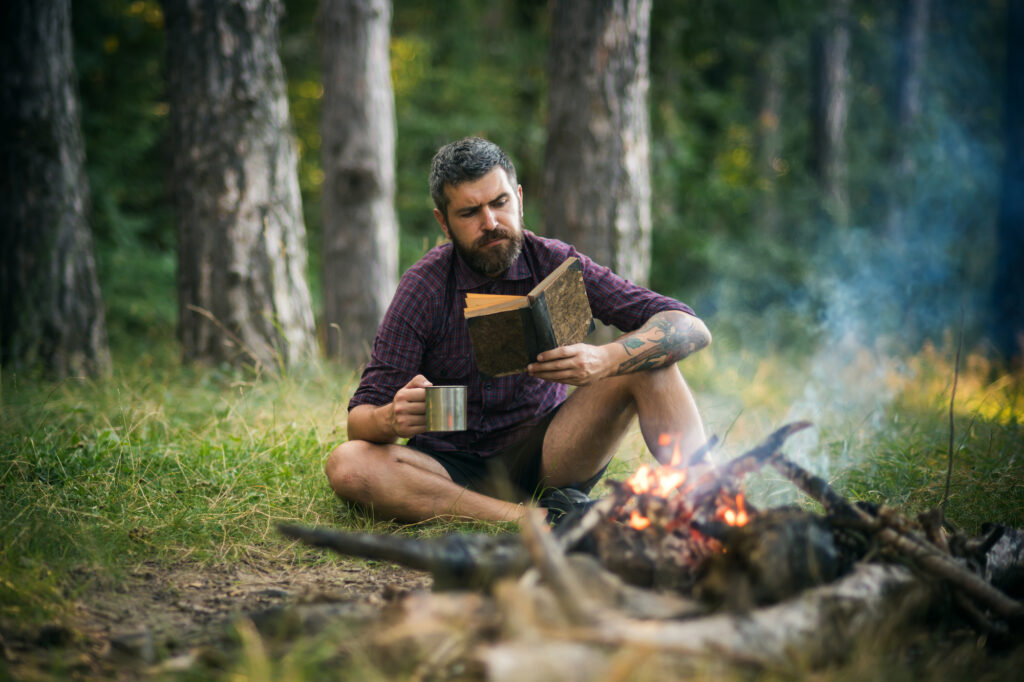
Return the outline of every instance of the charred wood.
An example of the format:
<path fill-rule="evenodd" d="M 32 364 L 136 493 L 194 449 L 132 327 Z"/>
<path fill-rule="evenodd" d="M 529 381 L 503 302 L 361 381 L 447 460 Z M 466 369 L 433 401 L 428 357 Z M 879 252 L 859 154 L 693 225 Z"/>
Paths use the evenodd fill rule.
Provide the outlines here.
<path fill-rule="evenodd" d="M 695 593 L 698 598 L 731 611 L 745 611 L 757 606 L 775 603 L 794 595 L 807 588 L 828 583 L 848 571 L 856 557 L 845 556 L 834 540 L 832 530 L 824 518 L 793 508 L 783 508 L 760 514 L 744 526 L 727 528 L 722 538 L 723 550 L 712 555 L 702 565 Z"/>
<path fill-rule="evenodd" d="M 785 475 L 806 493 L 823 505 L 828 510 L 841 516 L 850 516 L 875 530 L 875 535 L 896 557 L 911 562 L 917 567 L 961 590 L 983 603 L 1001 617 L 1016 619 L 1024 618 L 1024 605 L 1012 598 L 960 564 L 950 555 L 943 552 L 910 528 L 906 520 L 892 512 L 879 514 L 873 517 L 866 511 L 850 503 L 837 493 L 822 479 L 808 472 L 781 455 L 775 455 L 770 461 L 772 465 Z"/>

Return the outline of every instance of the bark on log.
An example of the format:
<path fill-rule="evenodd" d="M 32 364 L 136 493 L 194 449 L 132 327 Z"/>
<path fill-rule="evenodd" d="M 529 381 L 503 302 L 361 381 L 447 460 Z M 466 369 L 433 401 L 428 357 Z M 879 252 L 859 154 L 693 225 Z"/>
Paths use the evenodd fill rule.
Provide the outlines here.
<path fill-rule="evenodd" d="M 579 663 L 587 660 L 586 669 L 597 680 L 608 674 L 611 661 L 610 651 L 623 647 L 641 648 L 653 653 L 713 659 L 724 658 L 736 663 L 785 667 L 797 663 L 811 667 L 841 659 L 852 650 L 856 639 L 901 625 L 918 613 L 926 602 L 927 590 L 905 567 L 860 563 L 850 575 L 835 583 L 810 590 L 789 601 L 741 615 L 724 614 L 686 621 L 641 621 L 623 618 L 609 619 L 585 628 L 544 631 L 545 641 L 512 641 L 483 648 L 477 655 L 487 672 L 487 679 L 495 682 L 526 679 L 576 679 L 580 674 Z"/>

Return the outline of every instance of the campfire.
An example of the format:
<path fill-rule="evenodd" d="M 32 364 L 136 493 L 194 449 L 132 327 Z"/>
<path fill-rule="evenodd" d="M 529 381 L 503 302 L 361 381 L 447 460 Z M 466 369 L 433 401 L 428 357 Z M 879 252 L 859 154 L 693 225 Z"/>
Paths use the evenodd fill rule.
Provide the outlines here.
<path fill-rule="evenodd" d="M 911 520 L 889 508 L 852 503 L 781 453 L 787 437 L 811 425 L 800 421 L 780 428 L 755 448 L 718 467 L 707 461 L 716 440 L 685 458 L 669 433 L 659 443 L 667 454 L 656 464 L 645 464 L 624 481 L 609 481 L 611 493 L 595 503 L 577 520 L 552 532 L 531 518 L 518 536 L 459 534 L 428 540 L 283 526 L 284 534 L 347 555 L 389 560 L 433 573 L 435 595 L 411 597 L 396 618 L 419 620 L 439 604 L 428 600 L 477 599 L 490 594 L 494 631 L 512 635 L 512 641 L 492 636 L 459 645 L 459 654 L 487 667 L 490 679 L 500 679 L 504 664 L 518 656 L 536 656 L 536 647 L 522 643 L 525 615 L 508 613 L 530 602 L 532 615 L 554 608 L 568 629 L 536 626 L 562 645 L 601 647 L 631 644 L 677 655 L 717 655 L 746 664 L 779 665 L 797 647 L 809 661 L 827 662 L 837 645 L 899 618 L 911 618 L 940 598 L 955 605 L 956 616 L 989 638 L 1011 638 L 1023 617 L 1024 532 L 994 525 L 976 539 L 949 529 L 939 510 Z M 821 514 L 793 506 L 759 510 L 747 501 L 742 485 L 745 475 L 771 465 L 821 507 Z"/>

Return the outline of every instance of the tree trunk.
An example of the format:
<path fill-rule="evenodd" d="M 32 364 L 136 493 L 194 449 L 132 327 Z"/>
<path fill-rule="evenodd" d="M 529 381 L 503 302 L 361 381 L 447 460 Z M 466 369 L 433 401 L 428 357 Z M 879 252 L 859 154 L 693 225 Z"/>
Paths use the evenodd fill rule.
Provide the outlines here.
<path fill-rule="evenodd" d="M 179 332 L 186 360 L 246 362 L 270 368 L 311 356 L 315 350 L 314 324 L 306 275 L 305 234 L 297 175 L 297 152 L 290 128 L 283 70 L 277 51 L 278 25 L 281 9 L 280 0 L 165 0 L 172 138 L 173 178 L 179 237 Z"/>
<path fill-rule="evenodd" d="M 781 173 L 782 138 L 780 125 L 782 106 L 784 70 L 783 41 L 778 37 L 768 38 L 758 70 L 759 80 L 760 110 L 758 118 L 759 145 L 758 171 L 761 182 L 761 196 L 760 209 L 756 217 L 760 234 L 777 237 L 781 220 L 777 187 L 777 179 Z"/>
<path fill-rule="evenodd" d="M 848 108 L 849 71 L 847 61 L 850 42 L 849 19 L 849 0 L 830 0 L 825 23 L 814 39 L 812 65 L 815 71 L 812 96 L 812 169 L 818 178 L 827 212 L 835 223 L 841 226 L 847 224 L 849 217 L 849 206 L 847 192 L 847 165 L 845 136 Z"/>
<path fill-rule="evenodd" d="M 896 138 L 893 148 L 892 168 L 894 181 L 890 189 L 891 202 L 888 220 L 888 231 L 891 238 L 898 238 L 905 232 L 907 216 L 907 202 L 912 194 L 910 186 L 915 172 L 913 148 L 914 135 L 918 127 L 921 111 L 921 84 L 927 47 L 927 34 L 930 0 L 902 0 L 900 8 L 901 39 L 899 49 L 899 64 L 893 109 L 896 126 Z"/>
<path fill-rule="evenodd" d="M 322 128 L 324 181 L 322 200 L 324 244 L 323 260 L 324 318 L 328 354 L 355 365 L 365 360 L 379 324 L 397 285 L 398 225 L 394 204 L 395 184 L 395 114 L 390 72 L 389 49 L 391 7 L 389 0 L 323 0 L 320 9 L 324 89 Z"/>
<path fill-rule="evenodd" d="M 650 0 L 557 0 L 553 3 L 551 44 L 549 55 L 549 98 L 544 177 L 543 216 L 547 234 L 575 245 L 582 252 L 634 282 L 646 284 L 649 275 L 651 252 L 651 202 L 649 116 L 647 107 Z"/>
<path fill-rule="evenodd" d="M 993 289 L 993 318 L 991 330 L 994 344 L 1003 356 L 1018 363 L 1024 362 L 1024 80 L 1021 76 L 1024 71 L 1024 0 L 1011 0 L 1008 4 L 1007 39 L 1007 62 L 1004 106 L 1005 144 L 1005 156 L 997 233 L 996 274 Z"/>
<path fill-rule="evenodd" d="M 3 365 L 16 368 L 40 365 L 58 377 L 105 373 L 110 364 L 103 310 L 93 255 L 92 239 L 87 222 L 88 192 L 72 51 L 70 0 L 39 0 L 5 3 L 0 51 L 0 274 L 0 357 Z"/>

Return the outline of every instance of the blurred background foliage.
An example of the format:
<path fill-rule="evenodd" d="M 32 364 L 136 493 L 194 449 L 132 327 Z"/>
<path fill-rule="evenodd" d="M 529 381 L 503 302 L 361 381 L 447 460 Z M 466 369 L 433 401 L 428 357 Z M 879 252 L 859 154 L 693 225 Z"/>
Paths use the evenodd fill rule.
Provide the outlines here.
<path fill-rule="evenodd" d="M 895 241 L 884 229 L 894 190 L 891 157 L 897 134 L 892 112 L 900 39 L 897 3 L 852 0 L 848 142 L 850 224 L 840 230 L 820 209 L 819 189 L 810 171 L 811 35 L 823 22 L 823 4 L 805 0 L 754 3 L 707 0 L 654 0 L 652 21 L 650 91 L 654 233 L 652 287 L 691 303 L 707 319 L 719 343 L 774 350 L 807 351 L 825 334 L 840 338 L 853 333 L 868 342 L 892 338 L 912 347 L 960 325 L 962 310 L 968 332 L 983 328 L 990 289 L 1001 162 L 1005 0 L 934 0 L 922 88 L 922 118 L 910 141 L 917 171 L 906 194 L 909 228 Z M 98 0 L 74 3 L 74 35 L 101 282 L 114 354 L 131 352 L 173 333 L 175 236 L 167 185 L 167 111 L 161 10 L 156 0 Z M 511 153 L 524 187 L 527 225 L 544 234 L 539 215 L 545 123 L 548 11 L 544 0 L 453 1 L 441 6 L 394 0 L 391 54 L 398 134 L 396 200 L 401 228 L 400 268 L 405 269 L 440 238 L 425 182 L 431 157 L 442 143 L 470 133 L 490 137 Z M 319 116 L 322 94 L 315 0 L 286 0 L 280 42 L 300 160 L 300 177 L 310 249 L 310 283 L 319 309 L 321 168 Z M 758 162 L 760 66 L 773 39 L 781 56 L 781 93 L 777 116 L 779 150 L 767 174 Z M 778 229 L 764 230 L 757 219 L 770 192 L 779 205 Z"/>

